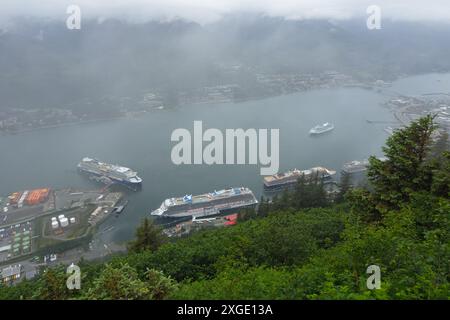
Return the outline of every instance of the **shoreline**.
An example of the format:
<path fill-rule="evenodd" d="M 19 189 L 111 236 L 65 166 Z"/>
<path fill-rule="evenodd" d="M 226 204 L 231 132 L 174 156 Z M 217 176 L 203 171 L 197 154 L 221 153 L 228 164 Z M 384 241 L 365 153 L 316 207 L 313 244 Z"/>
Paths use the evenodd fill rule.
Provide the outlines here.
<path fill-rule="evenodd" d="M 121 119 L 127 116 L 116 116 L 118 117 L 101 118 L 97 119 L 85 120 L 74 122 L 61 123 L 61 124 L 45 126 L 40 127 L 23 129 L 15 131 L 0 131 L 0 136 L 6 136 L 17 135 L 25 133 L 34 132 L 34 131 L 50 129 L 80 125 L 84 124 L 95 123 L 105 121 L 120 119 Z"/>
<path fill-rule="evenodd" d="M 123 119 L 128 117 L 132 113 L 146 113 L 154 111 L 160 111 L 179 108 L 191 105 L 223 104 L 232 103 L 236 104 L 253 101 L 259 101 L 272 98 L 287 96 L 294 94 L 303 93 L 319 90 L 326 90 L 352 88 L 358 88 L 364 90 L 371 90 L 375 88 L 372 84 L 357 83 L 359 84 L 345 84 L 336 86 L 322 87 L 314 87 L 303 90 L 301 90 L 290 92 L 285 92 L 280 94 L 268 95 L 257 97 L 257 96 L 239 99 L 228 99 L 205 101 L 183 103 L 173 107 L 164 107 L 163 109 L 155 108 L 147 110 L 128 111 L 119 116 L 86 120 L 77 121 L 39 127 L 22 129 L 15 131 L 4 131 L 0 130 L 0 136 L 6 136 L 15 135 L 32 132 L 40 130 L 59 128 L 106 121 Z"/>
<path fill-rule="evenodd" d="M 304 93 L 317 90 L 319 90 L 353 88 L 358 88 L 364 90 L 370 90 L 377 89 L 377 86 L 373 83 L 369 84 L 361 82 L 360 83 L 348 84 L 344 84 L 335 86 L 323 87 L 314 87 L 302 90 L 272 95 L 256 97 L 250 97 L 238 99 L 226 99 L 211 101 L 203 101 L 183 103 L 173 107 L 165 107 L 162 110 L 174 109 L 191 105 L 219 104 L 234 103 L 239 103 L 253 101 L 257 101 L 299 93 Z M 153 111 L 160 111 L 162 109 L 154 108 L 149 110 L 128 111 L 119 116 L 77 121 L 39 127 L 33 128 L 26 128 L 15 131 L 4 131 L 0 130 L 0 137 L 5 136 L 21 134 L 41 130 L 59 128 L 99 122 L 113 120 L 122 119 L 128 117 L 130 113 L 147 113 Z M 390 87 L 395 82 L 410 77 L 421 76 L 435 74 L 439 74 L 441 75 L 449 73 L 450 71 L 430 71 L 430 72 L 406 75 L 408 74 L 402 74 L 395 77 L 395 79 L 389 80 Z M 450 93 L 439 93 L 434 92 L 423 94 L 421 95 L 450 95 Z"/>

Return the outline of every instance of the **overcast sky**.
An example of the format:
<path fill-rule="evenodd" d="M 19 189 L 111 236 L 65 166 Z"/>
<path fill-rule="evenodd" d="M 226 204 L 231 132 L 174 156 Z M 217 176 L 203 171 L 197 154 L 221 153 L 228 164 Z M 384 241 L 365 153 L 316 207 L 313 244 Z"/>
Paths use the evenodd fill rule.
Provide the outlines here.
<path fill-rule="evenodd" d="M 204 23 L 212 22 L 229 13 L 246 12 L 262 13 L 273 16 L 280 16 L 293 19 L 324 18 L 344 19 L 366 15 L 366 10 L 369 5 L 379 5 L 382 10 L 382 17 L 401 20 L 444 21 L 450 22 L 450 0 L 313 0 L 0 0 L 0 21 L 4 22 L 15 16 L 28 16 L 63 19 L 67 18 L 66 9 L 69 4 L 79 5 L 82 10 L 83 17 L 92 18 L 103 18 L 114 17 L 137 21 L 153 19 L 172 19 L 177 17 Z"/>

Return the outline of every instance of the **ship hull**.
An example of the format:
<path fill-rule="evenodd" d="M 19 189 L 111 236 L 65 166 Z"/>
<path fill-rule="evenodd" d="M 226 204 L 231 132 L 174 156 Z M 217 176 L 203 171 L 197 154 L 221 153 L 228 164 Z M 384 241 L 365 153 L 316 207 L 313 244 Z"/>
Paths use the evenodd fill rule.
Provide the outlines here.
<path fill-rule="evenodd" d="M 162 218 L 175 218 L 192 217 L 194 216 L 198 218 L 201 217 L 208 217 L 225 214 L 230 212 L 247 208 L 253 208 L 257 205 L 257 201 L 243 205 L 241 204 L 231 204 L 227 206 L 219 207 L 211 206 L 213 207 L 205 207 L 193 210 L 184 211 L 176 212 L 166 212 L 160 215 L 154 215 Z"/>
<path fill-rule="evenodd" d="M 288 182 L 285 183 L 268 185 L 266 184 L 262 185 L 264 186 L 264 191 L 267 192 L 273 192 L 286 190 L 290 190 L 294 189 L 297 183 L 297 180 Z M 323 183 L 326 184 L 333 183 L 333 179 L 332 176 L 329 176 L 321 178 Z"/>
<path fill-rule="evenodd" d="M 364 173 L 369 169 L 365 168 L 362 168 L 358 169 L 345 169 L 342 171 L 348 174 L 355 174 Z"/>
<path fill-rule="evenodd" d="M 270 185 L 264 184 L 264 191 L 268 192 L 272 192 L 295 188 L 297 181 L 292 181 L 294 182 L 282 183 L 284 184 Z"/>
<path fill-rule="evenodd" d="M 325 130 L 319 131 L 310 131 L 310 135 L 315 136 L 323 134 L 330 132 L 334 130 L 334 128 L 330 128 Z"/>
<path fill-rule="evenodd" d="M 81 168 L 77 168 L 79 172 L 90 177 L 105 178 L 109 179 L 110 180 L 114 183 L 116 183 L 132 189 L 137 190 L 141 188 L 142 186 L 142 182 L 138 182 L 136 183 L 120 179 L 95 172 L 89 171 Z"/>

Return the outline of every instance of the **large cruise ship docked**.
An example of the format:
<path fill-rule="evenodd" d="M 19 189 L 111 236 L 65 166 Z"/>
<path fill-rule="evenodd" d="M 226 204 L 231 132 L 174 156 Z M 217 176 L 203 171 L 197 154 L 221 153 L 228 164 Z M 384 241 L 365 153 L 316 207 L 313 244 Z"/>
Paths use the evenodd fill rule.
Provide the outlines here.
<path fill-rule="evenodd" d="M 256 205 L 258 202 L 253 193 L 250 189 L 243 187 L 239 188 L 232 188 L 194 196 L 190 195 L 185 195 L 184 197 L 172 198 L 166 199 L 159 208 L 151 212 L 151 215 L 165 217 L 185 217 L 189 216 L 198 217 L 215 215 L 223 213 L 227 211 L 239 209 Z"/>
<path fill-rule="evenodd" d="M 80 172 L 88 174 L 89 176 L 97 178 L 98 181 L 106 182 L 119 183 L 132 188 L 135 189 L 139 188 L 141 186 L 142 180 L 137 174 L 137 173 L 129 168 L 118 165 L 114 165 L 101 162 L 96 159 L 84 157 L 77 167 Z"/>
<path fill-rule="evenodd" d="M 343 165 L 342 171 L 349 174 L 354 174 L 363 172 L 367 171 L 369 164 L 370 164 L 368 159 L 366 159 L 359 161 L 360 160 L 355 160 L 348 162 Z M 384 161 L 388 159 L 385 157 L 378 157 L 379 160 Z"/>
<path fill-rule="evenodd" d="M 307 181 L 317 175 L 317 177 L 325 182 L 331 181 L 336 172 L 323 167 L 314 167 L 314 168 L 303 170 L 294 169 L 294 170 L 283 173 L 279 173 L 275 175 L 264 177 L 264 189 L 268 191 L 271 190 L 278 190 L 282 189 L 289 188 L 295 185 L 300 177 L 304 176 Z"/>
<path fill-rule="evenodd" d="M 369 164 L 369 163 L 368 159 L 365 159 L 361 161 L 355 160 L 351 161 L 344 164 L 342 170 L 346 173 L 350 174 L 364 172 L 366 171 Z"/>

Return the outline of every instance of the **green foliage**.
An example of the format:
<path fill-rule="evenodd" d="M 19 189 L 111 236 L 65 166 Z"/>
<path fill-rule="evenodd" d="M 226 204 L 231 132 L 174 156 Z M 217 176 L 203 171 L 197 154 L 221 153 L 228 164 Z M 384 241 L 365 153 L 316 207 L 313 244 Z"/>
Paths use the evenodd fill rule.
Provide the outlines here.
<path fill-rule="evenodd" d="M 274 196 L 271 203 L 267 202 L 262 199 L 261 204 L 258 210 L 258 216 L 265 216 L 272 211 L 281 211 L 291 209 L 297 210 L 301 209 L 325 207 L 330 205 L 330 200 L 325 190 L 323 180 L 319 178 L 318 173 L 308 179 L 303 175 L 299 178 L 295 186 L 294 190 L 289 190 L 287 189 L 283 190 L 281 194 Z"/>
<path fill-rule="evenodd" d="M 141 252 L 147 250 L 154 251 L 158 249 L 166 240 L 160 228 L 154 224 L 155 223 L 147 218 L 144 218 L 141 224 L 137 229 L 135 239 L 128 244 L 128 250 L 131 252 Z"/>
<path fill-rule="evenodd" d="M 234 266 L 221 272 L 213 280 L 202 280 L 193 282 L 189 282 L 181 286 L 180 290 L 176 291 L 171 298 L 176 299 L 248 299 L 252 300 L 265 299 L 285 299 L 289 298 L 289 290 L 292 274 L 288 270 L 263 267 L 249 268 L 238 266 Z"/>
<path fill-rule="evenodd" d="M 150 299 L 151 297 L 150 292 L 145 283 L 139 279 L 136 270 L 132 268 L 127 264 L 124 264 L 118 267 L 114 267 L 108 263 L 100 274 L 98 278 L 94 280 L 93 285 L 89 290 L 86 298 L 91 299 L 99 299 L 103 300 L 108 299 L 112 299 L 116 300 L 123 299 Z"/>
<path fill-rule="evenodd" d="M 214 265 L 221 257 L 233 257 L 237 259 L 244 259 L 252 266 L 263 264 L 271 266 L 290 265 L 304 261 L 319 248 L 330 246 L 339 240 L 339 234 L 343 228 L 342 211 L 330 209 L 325 210 L 313 209 L 307 212 L 298 213 L 280 212 L 273 212 L 267 218 L 250 220 L 230 228 L 198 232 L 190 237 L 166 244 L 154 253 L 145 253 L 131 256 L 127 260 L 141 272 L 149 268 L 158 268 L 179 281 L 186 279 L 196 279 L 213 277 L 217 271 Z"/>
<path fill-rule="evenodd" d="M 67 287 L 66 282 L 67 278 L 65 266 L 59 266 L 54 268 L 50 268 L 43 271 L 43 275 L 39 278 L 38 282 L 38 286 L 39 290 L 36 291 L 32 297 L 33 298 L 45 300 L 58 300 L 69 299 L 72 293 Z"/>
<path fill-rule="evenodd" d="M 431 137 L 436 127 L 433 122 L 433 117 L 429 115 L 411 123 L 411 125 L 401 130 L 397 130 L 387 141 L 383 151 L 387 159 L 383 161 L 373 156 L 369 159 L 370 163 L 368 170 L 368 176 L 376 198 L 377 204 L 377 208 L 382 212 L 391 209 L 398 209 L 402 203 L 408 202 L 410 193 L 423 190 L 428 191 L 431 189 L 432 177 L 432 173 L 426 161 L 431 147 Z"/>
<path fill-rule="evenodd" d="M 137 271 L 126 263 L 123 263 L 116 267 L 108 263 L 95 281 L 94 279 L 92 287 L 87 292 L 86 299 L 117 300 L 135 300 L 150 299 L 161 300 L 166 298 L 177 286 L 170 277 L 166 277 L 163 273 L 155 270 L 147 270 L 144 274 L 144 280 L 140 279 Z"/>
<path fill-rule="evenodd" d="M 322 179 L 319 179 L 318 173 L 308 180 L 303 176 L 298 179 L 296 187 L 294 192 L 292 196 L 292 207 L 296 209 L 324 207 L 328 205 L 329 203 Z"/>
<path fill-rule="evenodd" d="M 31 299 L 34 295 L 35 292 L 38 288 L 38 284 L 36 280 L 31 281 L 27 280 L 24 280 L 19 283 L 13 286 L 7 286 L 0 283 L 0 300 L 14 300 Z"/>
<path fill-rule="evenodd" d="M 431 193 L 444 197 L 450 197 L 450 152 L 446 151 L 442 153 L 440 158 L 435 160 L 432 167 L 433 173 L 433 181 L 431 187 Z"/>
<path fill-rule="evenodd" d="M 350 174 L 344 171 L 342 171 L 339 186 L 339 192 L 336 197 L 335 201 L 336 203 L 340 203 L 344 202 L 345 198 L 345 197 L 350 190 L 352 186 L 351 185 L 351 178 Z"/>

